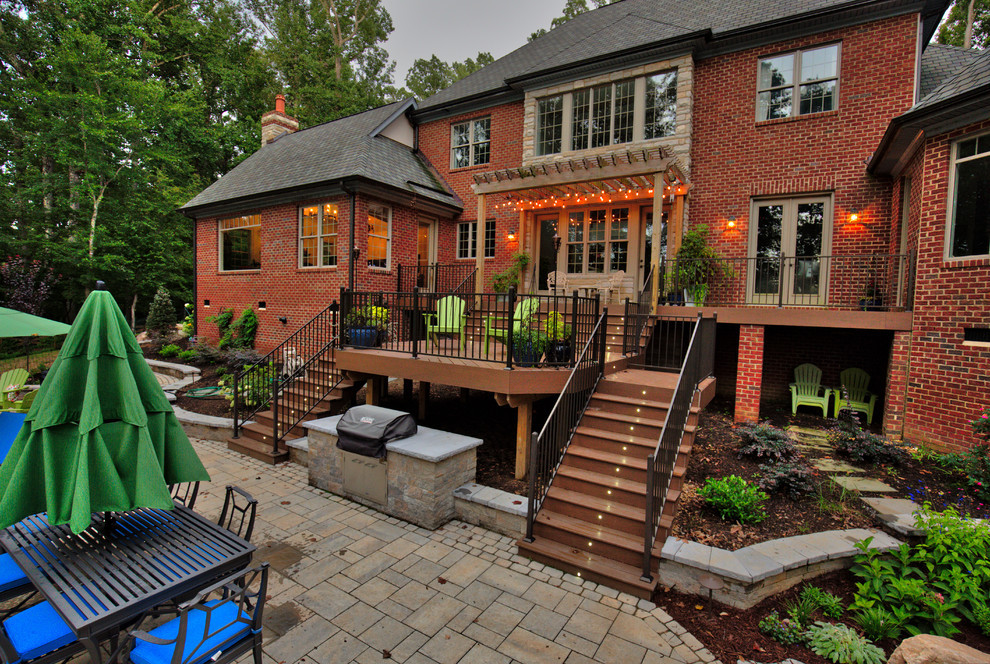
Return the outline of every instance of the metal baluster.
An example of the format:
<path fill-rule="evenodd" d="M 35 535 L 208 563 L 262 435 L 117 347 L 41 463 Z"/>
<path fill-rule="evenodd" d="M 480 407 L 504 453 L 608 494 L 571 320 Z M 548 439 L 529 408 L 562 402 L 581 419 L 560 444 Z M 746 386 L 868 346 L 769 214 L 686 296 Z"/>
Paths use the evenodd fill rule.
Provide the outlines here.
<path fill-rule="evenodd" d="M 516 302 L 516 290 L 514 286 L 509 289 L 509 295 L 508 310 L 507 314 L 508 318 L 508 326 L 507 333 L 508 342 L 506 345 L 506 354 L 507 352 L 506 365 L 510 371 L 513 367 L 513 361 L 514 337 L 513 333 L 514 323 L 514 310 Z"/>

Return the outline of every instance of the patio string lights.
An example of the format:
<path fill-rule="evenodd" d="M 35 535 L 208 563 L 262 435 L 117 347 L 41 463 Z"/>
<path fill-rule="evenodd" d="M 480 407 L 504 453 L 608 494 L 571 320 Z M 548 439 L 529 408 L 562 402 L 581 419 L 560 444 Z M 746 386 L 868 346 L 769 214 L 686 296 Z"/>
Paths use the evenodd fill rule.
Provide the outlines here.
<path fill-rule="evenodd" d="M 505 201 L 494 206 L 496 210 L 510 209 L 517 212 L 529 210 L 542 209 L 565 208 L 569 206 L 607 204 L 652 197 L 655 189 L 633 189 L 621 188 L 613 192 L 574 194 L 569 193 L 559 196 L 553 195 L 539 199 L 525 199 L 512 195 Z M 672 187 L 668 185 L 664 190 L 664 196 L 684 193 L 685 188 L 681 186 Z"/>

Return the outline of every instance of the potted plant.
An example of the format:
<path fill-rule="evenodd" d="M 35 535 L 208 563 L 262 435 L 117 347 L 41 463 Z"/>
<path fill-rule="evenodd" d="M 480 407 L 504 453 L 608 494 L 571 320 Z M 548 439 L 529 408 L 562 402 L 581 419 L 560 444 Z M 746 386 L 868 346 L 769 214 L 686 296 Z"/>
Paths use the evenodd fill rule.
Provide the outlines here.
<path fill-rule="evenodd" d="M 380 345 L 382 341 L 389 322 L 389 310 L 384 307 L 368 304 L 361 307 L 352 308 L 344 318 L 343 324 L 347 332 L 347 339 L 350 344 L 359 347 L 375 347 Z"/>
<path fill-rule="evenodd" d="M 572 327 L 565 322 L 564 315 L 552 310 L 548 315 L 545 326 L 547 341 L 546 353 L 547 361 L 552 364 L 565 364 L 571 362 L 572 352 L 571 341 Z"/>
<path fill-rule="evenodd" d="M 513 359 L 516 364 L 523 367 L 537 366 L 548 346 L 548 338 L 546 333 L 540 328 L 539 323 L 529 316 L 528 318 L 522 320 L 520 326 L 512 332 L 513 352 Z"/>
<path fill-rule="evenodd" d="M 883 295 L 877 281 L 875 276 L 871 275 L 864 290 L 864 297 L 859 300 L 860 308 L 864 311 L 880 311 L 883 307 Z"/>
<path fill-rule="evenodd" d="M 702 306 L 709 291 L 711 282 L 720 277 L 732 277 L 734 273 L 730 265 L 707 243 L 709 231 L 708 225 L 700 224 L 684 234 L 681 246 L 677 252 L 675 274 L 676 283 L 684 289 L 684 297 L 686 305 Z"/>
<path fill-rule="evenodd" d="M 531 261 L 529 254 L 524 252 L 518 252 L 512 255 L 512 261 L 504 272 L 493 274 L 493 290 L 497 293 L 507 293 L 509 289 L 514 287 L 518 289 L 521 276 Z"/>

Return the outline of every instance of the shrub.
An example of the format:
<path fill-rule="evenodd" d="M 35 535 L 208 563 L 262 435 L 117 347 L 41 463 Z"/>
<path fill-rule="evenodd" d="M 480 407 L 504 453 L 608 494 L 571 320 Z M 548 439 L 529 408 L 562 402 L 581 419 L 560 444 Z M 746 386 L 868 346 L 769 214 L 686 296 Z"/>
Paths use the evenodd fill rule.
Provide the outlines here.
<path fill-rule="evenodd" d="M 815 490 L 813 479 L 815 472 L 811 467 L 801 461 L 795 461 L 774 465 L 760 465 L 759 489 L 771 493 L 786 493 L 791 499 L 797 500 Z"/>
<path fill-rule="evenodd" d="M 175 330 L 176 320 L 175 310 L 168 292 L 164 287 L 159 287 L 151 304 L 146 324 L 146 328 L 152 337 L 158 337 L 172 334 Z"/>
<path fill-rule="evenodd" d="M 847 424 L 843 424 L 832 430 L 828 437 L 829 442 L 834 446 L 837 452 L 857 461 L 892 465 L 898 466 L 904 463 L 909 457 L 908 452 L 901 446 L 881 436 L 859 429 L 859 427 Z"/>
<path fill-rule="evenodd" d="M 194 305 L 190 303 L 184 303 L 184 309 L 186 314 L 182 322 L 182 332 L 188 336 L 193 335 L 194 321 Z"/>
<path fill-rule="evenodd" d="M 244 365 L 243 369 L 246 373 L 238 380 L 237 389 L 240 396 L 240 403 L 245 406 L 252 407 L 260 405 L 270 398 L 272 390 L 272 382 L 278 378 L 278 371 L 273 361 L 262 365 Z M 228 375 L 217 381 L 221 393 L 232 405 L 234 401 L 233 376 Z"/>
<path fill-rule="evenodd" d="M 886 639 L 897 639 L 902 631 L 901 623 L 887 610 L 879 606 L 873 606 L 859 611 L 854 615 L 854 619 L 868 638 L 874 641 L 882 641 Z"/>
<path fill-rule="evenodd" d="M 163 345 L 159 351 L 159 355 L 163 357 L 174 357 L 180 353 L 182 349 L 177 345 L 173 344 Z"/>
<path fill-rule="evenodd" d="M 565 322 L 564 315 L 556 311 L 551 311 L 547 317 L 545 325 L 545 333 L 549 340 L 554 341 L 569 341 L 572 333 L 572 327 Z"/>
<path fill-rule="evenodd" d="M 980 500 L 990 500 L 990 442 L 978 442 L 964 452 L 944 455 L 944 466 L 965 476 L 966 482 Z M 974 424 L 981 421 L 977 419 Z"/>
<path fill-rule="evenodd" d="M 837 664 L 884 664 L 887 660 L 886 656 L 882 650 L 844 624 L 834 624 L 823 622 L 817 622 L 806 631 L 807 647 L 815 653 Z"/>
<path fill-rule="evenodd" d="M 703 487 L 699 490 L 699 494 L 717 511 L 723 520 L 737 521 L 741 523 L 758 523 L 765 518 L 763 503 L 768 499 L 767 495 L 738 476 L 731 475 L 721 479 L 709 478 Z"/>
<path fill-rule="evenodd" d="M 738 456 L 754 457 L 760 459 L 765 459 L 772 464 L 796 457 L 798 453 L 794 443 L 786 433 L 767 422 L 740 428 L 739 432 L 741 437 Z"/>
<path fill-rule="evenodd" d="M 195 350 L 200 360 L 209 364 L 221 364 L 224 360 L 224 354 L 217 348 L 203 341 L 197 341 L 193 346 L 193 350 Z"/>
<path fill-rule="evenodd" d="M 788 618 L 781 619 L 776 611 L 773 611 L 762 619 L 758 626 L 759 631 L 776 641 L 783 644 L 798 644 L 803 642 L 804 638 L 804 626 Z"/>
<path fill-rule="evenodd" d="M 832 593 L 824 590 L 816 586 L 810 585 L 804 588 L 801 594 L 802 599 L 807 599 L 815 604 L 816 610 L 820 610 L 824 616 L 834 619 L 840 618 L 844 612 L 844 608 L 839 597 Z"/>
<path fill-rule="evenodd" d="M 222 354 L 222 360 L 229 369 L 240 372 L 241 368 L 246 369 L 251 365 L 256 364 L 261 358 L 261 354 L 252 349 L 235 349 Z"/>
<path fill-rule="evenodd" d="M 986 442 L 990 444 L 990 405 L 982 409 L 981 415 L 970 423 L 975 434 Z"/>
<path fill-rule="evenodd" d="M 789 618 L 793 621 L 803 626 L 811 624 L 811 619 L 814 613 L 818 610 L 819 606 L 815 597 L 803 593 L 795 600 L 789 602 L 785 605 L 787 609 Z"/>
<path fill-rule="evenodd" d="M 196 350 L 191 349 L 185 350 L 179 352 L 177 356 L 180 360 L 189 361 L 195 360 L 198 358 L 198 354 Z"/>
<path fill-rule="evenodd" d="M 985 602 L 977 605 L 973 611 L 974 621 L 985 635 L 990 636 L 990 606 L 989 608 Z"/>

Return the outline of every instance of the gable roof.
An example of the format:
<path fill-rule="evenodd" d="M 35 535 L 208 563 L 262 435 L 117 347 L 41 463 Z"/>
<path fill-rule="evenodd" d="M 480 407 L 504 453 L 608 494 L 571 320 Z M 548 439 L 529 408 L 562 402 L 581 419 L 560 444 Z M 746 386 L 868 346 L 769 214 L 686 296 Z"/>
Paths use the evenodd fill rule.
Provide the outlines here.
<path fill-rule="evenodd" d="M 922 55 L 920 65 L 920 98 L 924 99 L 937 87 L 957 74 L 981 55 L 981 51 L 934 43 L 928 45 Z"/>
<path fill-rule="evenodd" d="M 421 116 L 450 105 L 472 99 L 511 92 L 527 81 L 586 64 L 591 66 L 603 60 L 648 50 L 679 47 L 683 52 L 700 44 L 711 46 L 719 40 L 728 42 L 744 33 L 764 31 L 800 20 L 814 21 L 818 30 L 827 29 L 841 11 L 852 14 L 861 21 L 870 20 L 874 12 L 921 11 L 925 19 L 925 39 L 929 38 L 949 3 L 945 0 L 792 0 L 786 3 L 775 0 L 693 0 L 621 0 L 595 10 L 583 13 L 421 102 L 415 115 Z M 770 36 L 780 39 L 779 29 Z"/>
<path fill-rule="evenodd" d="M 460 202 L 434 172 L 423 156 L 409 147 L 379 135 L 383 128 L 413 105 L 412 100 L 390 104 L 282 136 L 257 151 L 181 207 L 182 212 L 190 214 L 205 207 L 235 201 L 245 201 L 268 194 L 296 190 L 351 178 L 361 178 L 388 186 L 411 195 L 460 209 Z"/>
<path fill-rule="evenodd" d="M 975 51 L 970 53 L 969 61 L 955 73 L 935 88 L 910 110 L 907 114 L 915 114 L 966 93 L 971 92 L 985 86 L 990 86 L 990 51 Z"/>

